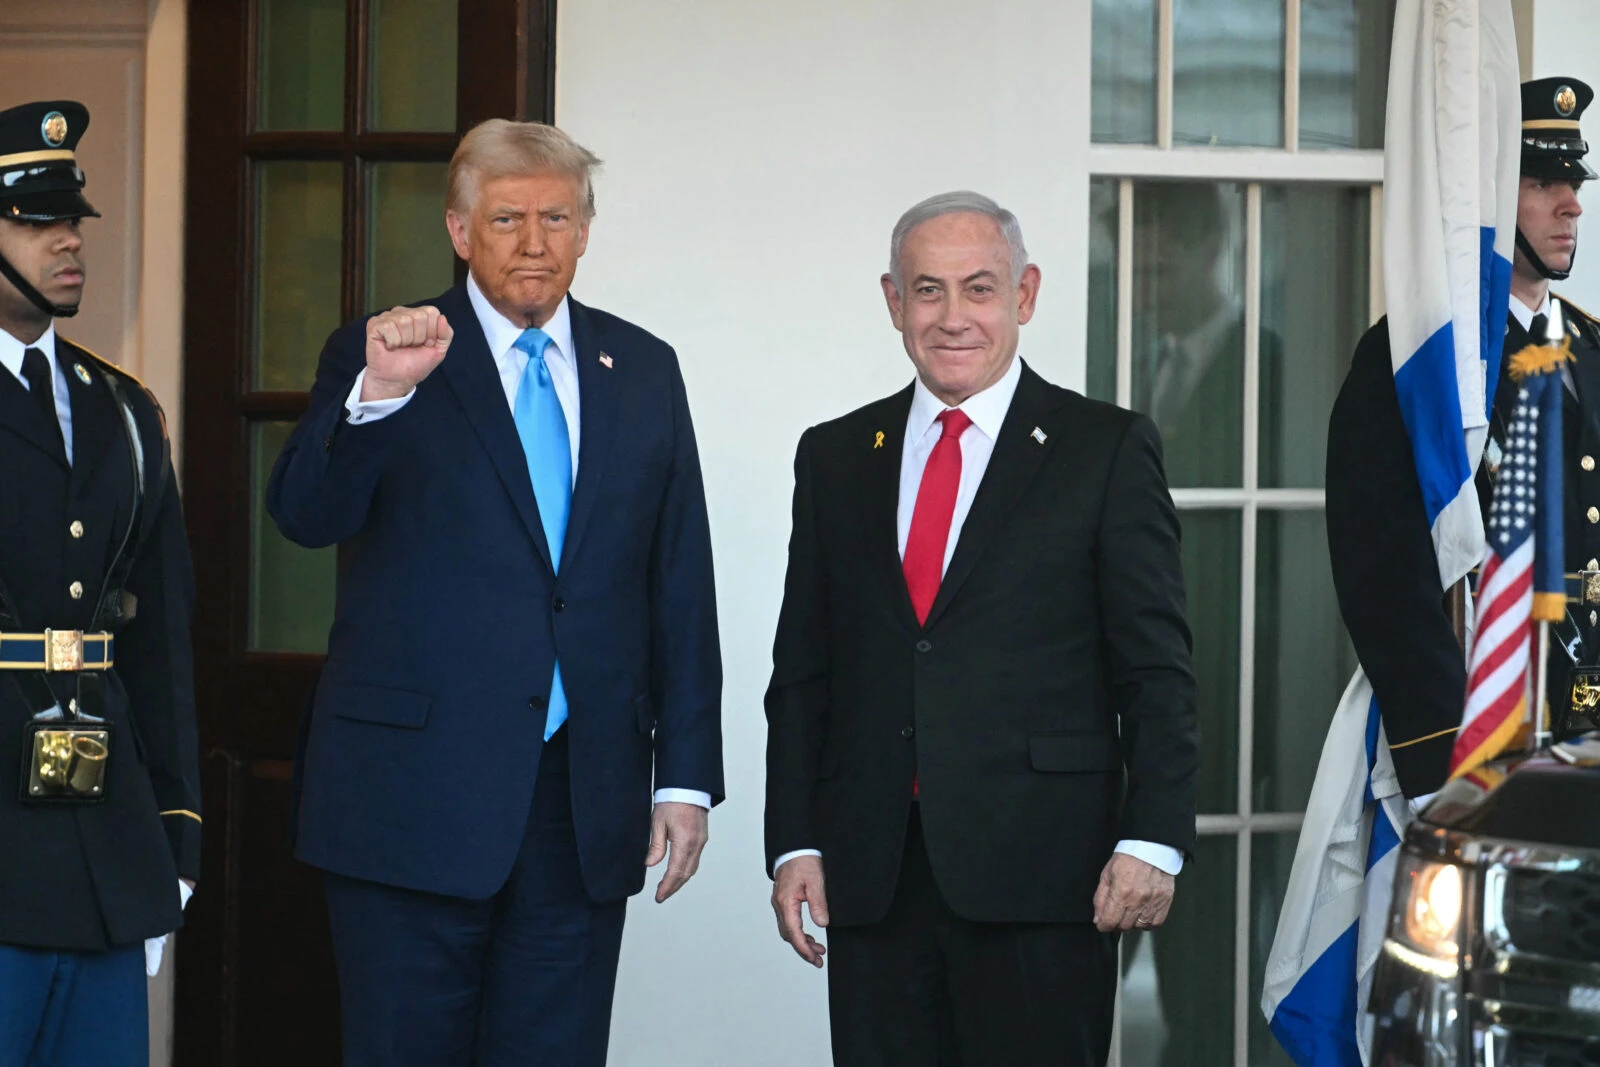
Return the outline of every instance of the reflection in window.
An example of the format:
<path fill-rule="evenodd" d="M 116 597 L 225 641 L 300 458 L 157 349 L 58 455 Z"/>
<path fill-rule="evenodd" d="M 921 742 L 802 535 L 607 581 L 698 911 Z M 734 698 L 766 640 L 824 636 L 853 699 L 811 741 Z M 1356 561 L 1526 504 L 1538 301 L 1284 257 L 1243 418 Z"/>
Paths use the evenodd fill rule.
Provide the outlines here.
<path fill-rule="evenodd" d="M 1284 36 L 1284 0 L 1174 0 L 1173 135 L 1174 144 L 1280 146 L 1283 142 Z"/>
<path fill-rule="evenodd" d="M 1242 517 L 1238 510 L 1181 511 L 1182 565 L 1186 589 L 1187 617 L 1193 640 L 1193 662 L 1198 690 L 1197 713 L 1200 732 L 1201 762 L 1197 785 L 1199 813 L 1222 814 L 1238 812 L 1240 633 L 1240 597 Z"/>
<path fill-rule="evenodd" d="M 1369 189 L 1323 185 L 1264 186 L 1262 196 L 1259 479 L 1261 486 L 1319 488 L 1323 485 L 1327 427 L 1332 405 L 1369 318 L 1370 194 Z"/>
<path fill-rule="evenodd" d="M 1165 926 L 1151 934 L 1131 932 L 1122 938 L 1122 1063 L 1134 1067 L 1215 1067 L 1233 1062 L 1234 990 L 1232 963 L 1234 956 L 1237 840 L 1231 837 L 1200 837 L 1193 862 L 1184 867 Z"/>
<path fill-rule="evenodd" d="M 1087 309 L 1088 323 L 1086 345 L 1086 396 L 1108 402 L 1116 402 L 1118 234 L 1119 230 L 1119 182 L 1115 179 L 1097 178 L 1090 181 L 1089 293 Z"/>
<path fill-rule="evenodd" d="M 1270 1031 L 1267 1020 L 1255 1006 L 1260 1004 L 1267 959 L 1276 931 L 1278 917 L 1285 894 L 1299 835 L 1295 832 L 1258 833 L 1252 838 L 1249 930 L 1250 972 L 1249 1051 L 1248 1062 L 1251 1067 L 1294 1067 L 1293 1062 Z"/>
<path fill-rule="evenodd" d="M 1302 148 L 1382 148 L 1388 68 L 1395 0 L 1301 0 L 1301 33 L 1299 143 Z"/>
<path fill-rule="evenodd" d="M 1151 415 L 1162 433 L 1169 484 L 1175 487 L 1234 487 L 1242 485 L 1245 225 L 1245 186 L 1237 183 L 1151 182 L 1134 187 L 1132 407 Z"/>
<path fill-rule="evenodd" d="M 1340 697 L 1356 666 L 1354 651 L 1342 627 L 1329 564 L 1324 515 L 1320 510 L 1259 512 L 1256 567 L 1253 806 L 1257 811 L 1304 812 L 1327 728 Z"/>
<path fill-rule="evenodd" d="M 1157 0 L 1095 0 L 1093 7 L 1092 40 L 1092 140 L 1099 143 L 1152 144 L 1156 138 L 1157 74 Z"/>
<path fill-rule="evenodd" d="M 369 0 L 369 103 L 371 126 L 375 130 L 453 131 L 456 126 L 457 53 L 458 49 L 458 0 Z"/>

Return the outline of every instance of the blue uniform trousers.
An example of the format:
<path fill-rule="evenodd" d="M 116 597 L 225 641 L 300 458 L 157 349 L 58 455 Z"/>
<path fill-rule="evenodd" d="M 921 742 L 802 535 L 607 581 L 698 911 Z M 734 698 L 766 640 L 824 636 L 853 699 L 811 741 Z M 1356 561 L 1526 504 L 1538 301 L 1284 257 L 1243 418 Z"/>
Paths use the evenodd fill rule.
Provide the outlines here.
<path fill-rule="evenodd" d="M 509 880 L 497 895 L 485 900 L 456 899 L 327 873 L 325 881 L 340 987 L 345 1067 L 604 1067 L 626 902 L 595 904 L 583 888 L 572 818 L 565 728 L 546 743 L 525 838 Z"/>
<path fill-rule="evenodd" d="M 147 984 L 143 946 L 139 944 L 98 952 L 55 951 L 0 944 L 0 1067 L 147 1067 L 149 1060 Z"/>

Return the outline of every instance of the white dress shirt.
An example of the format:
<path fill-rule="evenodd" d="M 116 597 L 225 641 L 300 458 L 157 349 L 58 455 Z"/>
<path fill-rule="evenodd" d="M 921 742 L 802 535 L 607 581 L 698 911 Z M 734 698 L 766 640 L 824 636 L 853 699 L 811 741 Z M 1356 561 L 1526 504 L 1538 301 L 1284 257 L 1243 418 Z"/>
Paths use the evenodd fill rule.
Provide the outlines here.
<path fill-rule="evenodd" d="M 941 573 L 948 568 L 964 524 L 993 453 L 994 446 L 1020 380 L 1021 360 L 1015 357 L 1000 380 L 956 406 L 973 421 L 960 440 L 962 467 Z M 902 450 L 897 517 L 898 549 L 903 560 L 916 501 L 926 463 L 943 432 L 938 418 L 948 408 L 918 378 L 915 383 Z M 1123 839 L 1114 850 L 1136 857 L 1173 876 L 1180 872 L 1184 861 L 1180 850 L 1153 842 Z M 799 849 L 780 855 L 774 865 L 774 871 L 789 859 L 804 855 L 822 855 L 817 849 Z"/>
<path fill-rule="evenodd" d="M 543 352 L 553 385 L 567 422 L 571 456 L 572 477 L 575 486 L 579 467 L 581 414 L 580 399 L 569 299 L 564 297 L 550 320 L 540 327 L 552 340 Z M 514 344 L 525 329 L 508 319 L 492 306 L 469 272 L 467 293 L 496 365 L 509 407 L 514 411 L 517 395 L 530 356 Z M 401 409 L 415 394 L 415 387 L 402 398 L 373 401 L 360 400 L 365 368 L 358 375 L 346 400 L 347 420 L 352 426 L 380 420 Z M 656 803 L 671 802 L 688 803 L 709 809 L 712 797 L 704 791 L 674 788 L 658 788 L 653 795 Z"/>
<path fill-rule="evenodd" d="M 56 359 L 56 337 L 53 321 L 41 337 L 31 344 L 23 344 L 5 330 L 0 330 L 0 362 L 21 382 L 25 389 L 31 388 L 21 373 L 26 350 L 32 348 L 41 350 L 51 370 L 54 404 L 64 443 L 66 458 L 70 466 L 73 460 L 73 444 L 70 396 L 63 369 Z"/>

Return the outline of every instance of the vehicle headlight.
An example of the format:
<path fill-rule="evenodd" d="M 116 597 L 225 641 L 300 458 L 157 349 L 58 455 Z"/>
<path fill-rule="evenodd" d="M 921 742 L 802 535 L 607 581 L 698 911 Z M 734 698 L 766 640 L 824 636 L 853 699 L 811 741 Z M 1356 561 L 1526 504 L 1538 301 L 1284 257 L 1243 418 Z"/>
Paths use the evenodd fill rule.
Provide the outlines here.
<path fill-rule="evenodd" d="M 1447 980 L 1458 975 L 1459 941 L 1468 874 L 1461 867 L 1402 854 L 1385 951 L 1409 967 Z"/>
<path fill-rule="evenodd" d="M 1463 887 L 1460 868 L 1446 864 L 1427 864 L 1420 868 L 1413 879 L 1404 915 L 1406 935 L 1415 947 L 1439 957 L 1455 957 L 1459 951 L 1456 939 L 1462 907 Z"/>

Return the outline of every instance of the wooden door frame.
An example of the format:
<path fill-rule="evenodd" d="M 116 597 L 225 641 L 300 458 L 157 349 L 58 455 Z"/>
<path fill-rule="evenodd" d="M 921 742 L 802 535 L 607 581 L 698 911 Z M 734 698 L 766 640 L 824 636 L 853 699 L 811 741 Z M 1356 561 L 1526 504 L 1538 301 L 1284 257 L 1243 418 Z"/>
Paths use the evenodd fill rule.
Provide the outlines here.
<path fill-rule="evenodd" d="M 183 352 L 183 489 L 198 592 L 193 636 L 204 810 L 204 874 L 178 941 L 174 1064 L 217 1067 L 241 1063 L 238 1031 L 241 977 L 236 962 L 242 922 L 271 921 L 240 911 L 243 816 L 238 801 L 248 762 L 257 776 L 287 777 L 293 753 L 282 737 L 284 719 L 297 717 L 316 680 L 323 657 L 247 651 L 251 503 L 249 419 L 297 419 L 305 410 L 306 394 L 250 390 L 251 248 L 250 162 L 273 156 L 273 134 L 250 133 L 247 91 L 255 76 L 254 0 L 190 4 L 188 13 Z M 387 159 L 404 158 L 407 144 L 455 137 L 486 117 L 553 120 L 556 0 L 461 0 L 458 30 L 457 131 L 450 135 L 360 133 L 362 148 L 381 143 Z M 367 20 L 368 0 L 349 0 L 346 49 L 346 120 L 353 118 Z M 359 178 L 347 174 L 343 239 L 347 248 L 357 237 L 350 189 Z M 327 133 L 326 159 L 345 159 L 353 150 L 349 136 Z M 357 281 L 346 276 L 341 296 L 345 319 L 360 312 Z"/>

